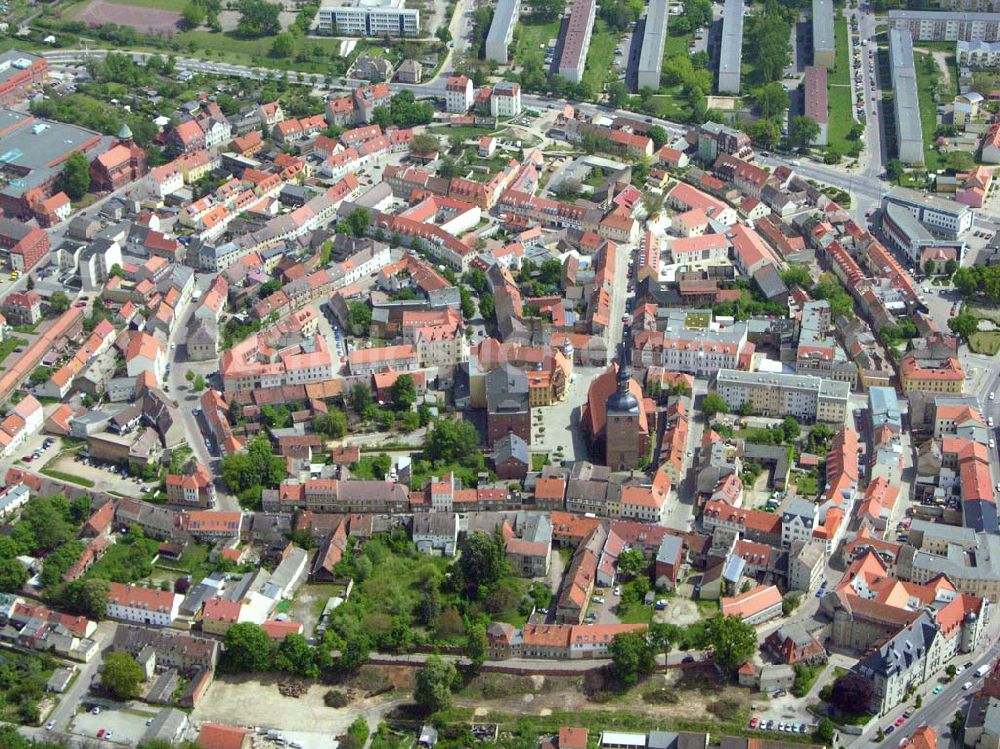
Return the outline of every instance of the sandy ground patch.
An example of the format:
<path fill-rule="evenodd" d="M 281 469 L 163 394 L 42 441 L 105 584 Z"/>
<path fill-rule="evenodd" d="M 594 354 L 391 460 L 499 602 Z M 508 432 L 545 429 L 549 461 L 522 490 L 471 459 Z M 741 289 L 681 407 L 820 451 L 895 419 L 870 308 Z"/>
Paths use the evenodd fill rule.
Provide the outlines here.
<path fill-rule="evenodd" d="M 208 722 L 219 722 L 231 725 L 265 725 L 269 728 L 300 732 L 307 726 L 309 733 L 326 735 L 331 739 L 343 733 L 359 715 L 365 717 L 371 729 L 375 729 L 385 714 L 410 695 L 393 692 L 375 697 L 358 699 L 344 708 L 331 708 L 324 706 L 323 695 L 332 687 L 315 683 L 299 698 L 285 697 L 278 692 L 277 686 L 282 678 L 270 678 L 262 680 L 249 680 L 239 677 L 224 677 L 215 681 L 191 715 L 192 721 L 199 725 Z M 261 711 L 262 704 L 267 706 L 267 711 Z"/>
<path fill-rule="evenodd" d="M 667 605 L 665 609 L 661 611 L 655 611 L 653 615 L 654 621 L 664 623 L 668 622 L 683 626 L 699 621 L 701 617 L 696 604 L 690 600 L 678 597 L 667 599 Z"/>

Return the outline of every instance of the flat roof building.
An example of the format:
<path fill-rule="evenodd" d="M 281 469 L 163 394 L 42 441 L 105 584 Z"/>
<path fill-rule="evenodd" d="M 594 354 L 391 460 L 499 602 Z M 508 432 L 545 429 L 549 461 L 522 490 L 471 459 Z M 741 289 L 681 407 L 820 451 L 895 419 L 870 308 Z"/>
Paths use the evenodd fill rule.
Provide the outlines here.
<path fill-rule="evenodd" d="M 660 88 L 662 65 L 668 23 L 667 0 L 650 0 L 646 17 L 638 66 L 637 79 L 637 90 L 646 87 L 656 90 Z"/>
<path fill-rule="evenodd" d="M 819 124 L 819 133 L 813 144 L 827 146 L 828 140 L 828 103 L 827 68 L 817 65 L 806 67 L 804 78 L 804 115 Z"/>
<path fill-rule="evenodd" d="M 883 204 L 891 203 L 901 206 L 910 212 L 913 217 L 936 235 L 950 239 L 956 239 L 972 228 L 974 212 L 969 206 L 948 199 L 897 186 L 883 196 Z"/>
<path fill-rule="evenodd" d="M 322 34 L 337 36 L 357 36 L 392 37 L 415 36 L 420 32 L 419 10 L 405 8 L 402 0 L 332 0 L 321 5 L 317 15 L 317 31 Z"/>
<path fill-rule="evenodd" d="M 520 0 L 500 0 L 497 4 L 485 43 L 485 55 L 487 60 L 492 60 L 504 65 L 509 62 L 509 55 L 508 50 L 512 40 L 514 29 L 518 21 L 520 10 Z"/>
<path fill-rule="evenodd" d="M 829 70 L 835 68 L 835 36 L 833 6 L 832 0 L 813 0 L 812 9 L 813 64 Z"/>
<path fill-rule="evenodd" d="M 725 0 L 722 38 L 720 43 L 719 58 L 718 93 L 738 95 L 740 91 L 744 12 L 743 0 Z"/>
<path fill-rule="evenodd" d="M 790 415 L 800 420 L 809 422 L 816 421 L 840 425 L 844 423 L 850 391 L 850 383 L 820 378 L 815 376 L 764 372 L 750 372 L 732 369 L 720 369 L 716 376 L 716 389 L 729 406 L 731 411 L 736 412 L 746 405 L 752 415 L 761 415 L 775 418 Z"/>
<path fill-rule="evenodd" d="M 596 13 L 596 0 L 573 0 L 570 16 L 567 25 L 558 70 L 559 75 L 574 83 L 581 83 L 591 40 Z"/>
<path fill-rule="evenodd" d="M 913 51 L 913 37 L 908 30 L 891 27 L 889 37 L 889 54 L 894 93 L 894 110 L 896 122 L 896 141 L 898 157 L 904 164 L 919 165 L 924 164 L 924 148 L 917 89 L 917 83 Z"/>
<path fill-rule="evenodd" d="M 891 10 L 888 15 L 890 29 L 908 30 L 914 39 L 921 41 L 980 41 L 991 42 L 1000 40 L 1000 14 L 984 12 L 980 13 L 924 10 Z"/>

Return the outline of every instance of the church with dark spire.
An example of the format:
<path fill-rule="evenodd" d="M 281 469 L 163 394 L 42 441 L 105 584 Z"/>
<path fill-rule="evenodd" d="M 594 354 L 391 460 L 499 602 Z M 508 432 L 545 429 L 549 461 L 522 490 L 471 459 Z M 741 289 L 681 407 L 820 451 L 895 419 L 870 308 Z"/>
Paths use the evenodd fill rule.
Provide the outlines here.
<path fill-rule="evenodd" d="M 634 378 L 630 361 L 631 347 L 631 329 L 626 321 L 618 349 L 617 362 L 591 383 L 588 393 L 588 400 L 582 411 L 580 423 L 590 438 L 593 457 L 614 470 L 637 469 L 649 454 L 650 438 L 650 425 L 655 409 L 651 401 L 644 399 L 641 387 Z"/>

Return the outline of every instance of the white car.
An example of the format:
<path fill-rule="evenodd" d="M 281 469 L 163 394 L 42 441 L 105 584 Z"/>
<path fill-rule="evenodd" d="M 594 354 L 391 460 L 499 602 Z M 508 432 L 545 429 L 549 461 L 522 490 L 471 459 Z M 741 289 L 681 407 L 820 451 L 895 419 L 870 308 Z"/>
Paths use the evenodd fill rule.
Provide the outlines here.
<path fill-rule="evenodd" d="M 990 439 L 989 442 L 989 447 L 992 449 L 996 448 L 995 447 L 995 441 L 994 439 Z"/>
<path fill-rule="evenodd" d="M 995 400 L 995 391 L 991 391 L 988 396 L 991 401 Z"/>
<path fill-rule="evenodd" d="M 53 721 L 49 721 L 45 726 L 45 731 L 49 731 L 53 730 L 55 726 L 55 722 Z"/>

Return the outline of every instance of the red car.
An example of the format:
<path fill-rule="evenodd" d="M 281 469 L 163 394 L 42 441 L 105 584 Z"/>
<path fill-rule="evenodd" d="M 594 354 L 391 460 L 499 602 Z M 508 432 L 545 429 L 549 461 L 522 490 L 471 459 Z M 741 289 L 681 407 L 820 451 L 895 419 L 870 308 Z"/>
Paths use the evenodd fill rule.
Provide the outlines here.
<path fill-rule="evenodd" d="M 106 731 L 102 727 L 97 733 L 97 738 L 99 738 L 99 739 L 104 737 Z"/>
<path fill-rule="evenodd" d="M 758 718 L 759 717 L 756 716 L 752 717 L 749 723 L 749 727 L 752 729 L 757 727 L 758 722 Z"/>
<path fill-rule="evenodd" d="M 906 717 L 905 716 L 901 716 L 895 721 L 894 725 L 897 727 L 902 726 L 906 719 Z"/>

